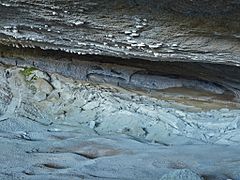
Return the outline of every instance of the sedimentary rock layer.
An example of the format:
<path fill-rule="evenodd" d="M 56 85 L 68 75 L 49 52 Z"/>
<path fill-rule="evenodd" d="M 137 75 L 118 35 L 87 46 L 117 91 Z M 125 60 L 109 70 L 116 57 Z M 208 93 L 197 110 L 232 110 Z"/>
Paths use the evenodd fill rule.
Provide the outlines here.
<path fill-rule="evenodd" d="M 221 1 L 215 1 L 211 0 L 205 1 L 170 1 L 93 1 L 89 0 L 79 1 L 67 1 L 63 0 L 59 1 L 38 1 L 10 0 L 12 1 L 0 0 L 0 13 L 0 42 L 4 44 L 27 47 L 28 46 L 32 47 L 36 46 L 45 49 L 60 49 L 67 52 L 74 52 L 80 54 L 93 54 L 124 57 L 134 57 L 154 61 L 177 61 L 204 62 L 230 64 L 238 66 L 240 61 L 239 26 L 239 0 Z"/>
<path fill-rule="evenodd" d="M 95 0 L 70 1 L 60 0 L 55 1 L 0 0 L 0 148 L 0 175 L 0 179 L 140 179 L 163 180 L 172 179 L 185 180 L 240 179 L 238 153 L 240 149 L 240 101 L 240 51 L 239 0 L 220 1 L 206 0 L 202 1 L 192 0 L 139 0 L 119 1 Z"/>

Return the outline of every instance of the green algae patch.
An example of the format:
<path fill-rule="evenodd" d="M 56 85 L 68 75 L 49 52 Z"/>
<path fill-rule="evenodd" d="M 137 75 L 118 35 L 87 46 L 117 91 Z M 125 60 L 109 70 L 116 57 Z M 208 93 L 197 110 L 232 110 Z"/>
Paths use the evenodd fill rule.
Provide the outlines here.
<path fill-rule="evenodd" d="M 29 78 L 33 73 L 36 69 L 37 70 L 36 68 L 32 67 L 26 67 L 22 70 L 20 70 L 20 74 L 23 75 L 25 81 L 29 89 L 32 90 L 33 94 L 35 94 L 37 90 L 35 86 L 34 88 L 33 82 L 34 84 L 34 80 L 36 80 L 36 77 L 35 76 L 30 78 Z"/>
<path fill-rule="evenodd" d="M 25 69 L 20 71 L 20 72 L 25 78 L 29 76 L 33 73 L 34 70 L 38 70 L 36 68 L 30 67 L 28 68 L 23 68 Z"/>

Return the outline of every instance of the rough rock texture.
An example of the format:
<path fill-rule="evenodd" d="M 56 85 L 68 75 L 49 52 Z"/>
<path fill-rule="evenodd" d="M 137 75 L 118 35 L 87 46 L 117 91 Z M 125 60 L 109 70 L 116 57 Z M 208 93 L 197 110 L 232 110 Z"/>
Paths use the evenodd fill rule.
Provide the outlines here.
<path fill-rule="evenodd" d="M 197 0 L 181 0 L 175 1 L 171 0 L 163 1 L 159 0 L 141 1 L 122 1 L 97 0 L 67 1 L 63 0 L 53 1 L 46 1 L 4 0 L 0 0 L 0 42 L 15 47 L 40 47 L 43 49 L 59 49 L 63 51 L 81 54 L 95 54 L 125 57 L 138 57 L 144 59 L 156 61 L 180 61 L 221 63 L 239 65 L 240 59 L 239 28 L 239 0 L 218 1 L 210 0 L 199 1 Z M 189 14 L 193 16 L 185 16 Z"/>
<path fill-rule="evenodd" d="M 1 179 L 105 179 L 202 179 L 239 179 L 239 166 L 238 155 L 240 150 L 239 143 L 239 117 L 240 111 L 236 109 L 219 109 L 207 111 L 197 110 L 193 107 L 148 97 L 116 87 L 102 84 L 95 84 L 78 81 L 55 74 L 50 74 L 31 68 L 24 68 L 0 66 L 1 84 L 6 83 L 9 87 L 1 90 L 1 102 L 5 107 L 1 114 L 0 129 L 0 161 L 5 163 L 0 163 Z M 42 81 L 52 91 L 42 91 L 41 86 L 35 86 Z"/>
<path fill-rule="evenodd" d="M 55 74 L 48 74 L 32 68 L 22 68 L 11 67 L 9 68 L 2 66 L 2 75 L 1 79 L 3 83 L 7 84 L 7 88 L 3 88 L 1 92 L 2 97 L 1 102 L 4 106 L 2 110 L 2 119 L 4 120 L 13 117 L 23 117 L 28 119 L 45 125 L 49 125 L 53 123 L 58 123 L 77 127 L 83 125 L 91 128 L 99 134 L 127 134 L 133 136 L 168 145 L 175 144 L 215 143 L 220 144 L 239 144 L 239 124 L 240 106 L 238 102 L 233 102 L 227 99 L 226 100 L 209 95 L 205 91 L 201 92 L 196 91 L 200 96 L 194 94 L 194 92 L 188 91 L 193 94 L 187 96 L 177 91 L 173 94 L 165 92 L 157 92 L 155 96 L 147 97 L 150 94 L 134 90 L 128 91 L 117 86 L 113 86 L 106 84 L 93 84 L 74 80 Z M 177 92 L 180 97 L 175 97 Z"/>
<path fill-rule="evenodd" d="M 116 1 L 102 0 L 51 0 L 47 1 L 37 0 L 0 0 L 0 74 L 0 163 L 0 179 L 144 179 L 200 179 L 213 180 L 240 179 L 240 166 L 238 157 L 240 148 L 240 45 L 239 41 L 240 35 L 240 1 L 189 0 L 120 0 Z"/>
<path fill-rule="evenodd" d="M 177 170 L 168 174 L 164 175 L 160 180 L 177 180 L 175 179 L 182 180 L 201 180 L 201 178 L 196 174 L 187 169 L 179 169 L 181 170 Z"/>

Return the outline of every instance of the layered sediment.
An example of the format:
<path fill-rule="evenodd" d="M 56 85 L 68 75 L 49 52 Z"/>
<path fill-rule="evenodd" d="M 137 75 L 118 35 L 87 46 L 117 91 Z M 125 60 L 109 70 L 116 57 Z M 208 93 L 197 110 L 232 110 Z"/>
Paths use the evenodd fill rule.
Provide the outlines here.
<path fill-rule="evenodd" d="M 162 179 L 206 180 L 219 179 L 240 179 L 238 155 L 240 138 L 240 77 L 239 8 L 240 4 L 239 0 L 221 1 L 170 0 L 164 1 L 157 0 L 143 1 L 93 1 L 89 0 L 77 1 L 50 1 L 0 0 L 0 127 L 1 161 L 0 174 L 0 179 Z"/>

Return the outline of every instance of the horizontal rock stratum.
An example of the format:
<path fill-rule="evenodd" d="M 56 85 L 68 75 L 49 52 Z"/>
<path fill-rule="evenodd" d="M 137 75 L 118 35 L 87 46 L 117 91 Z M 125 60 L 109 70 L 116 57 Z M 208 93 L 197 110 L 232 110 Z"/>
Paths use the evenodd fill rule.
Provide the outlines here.
<path fill-rule="evenodd" d="M 54 1 L 0 0 L 0 162 L 0 179 L 99 179 L 178 180 L 213 180 L 240 179 L 238 154 L 240 149 L 240 47 L 239 0 L 220 1 L 208 0 L 199 1 L 195 0 L 137 0 L 120 1 L 98 0 L 62 0 Z"/>
<path fill-rule="evenodd" d="M 93 1 L 89 0 L 77 1 L 67 1 L 63 0 L 57 1 L 37 1 L 1 0 L 0 5 L 1 14 L 0 25 L 0 43 L 18 47 L 39 47 L 43 49 L 53 49 L 81 55 L 90 54 L 106 55 L 111 56 L 127 58 L 139 58 L 154 61 L 177 61 L 221 63 L 235 65 L 239 66 L 240 49 L 239 36 L 239 0 L 220 1 L 206 0 L 202 1 L 192 0 L 174 1 L 170 0 L 166 1 L 105 1 Z M 210 12 L 217 15 L 209 15 Z"/>

